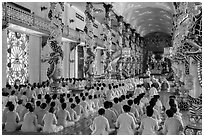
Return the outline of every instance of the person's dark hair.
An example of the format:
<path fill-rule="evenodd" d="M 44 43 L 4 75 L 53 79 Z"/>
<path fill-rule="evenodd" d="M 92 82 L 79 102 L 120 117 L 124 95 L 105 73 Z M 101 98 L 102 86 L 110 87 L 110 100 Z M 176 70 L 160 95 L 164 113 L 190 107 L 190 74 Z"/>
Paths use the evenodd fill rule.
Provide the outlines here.
<path fill-rule="evenodd" d="M 109 101 L 105 101 L 104 104 L 104 108 L 107 109 L 109 108 Z"/>
<path fill-rule="evenodd" d="M 133 105 L 133 100 L 131 99 L 130 98 L 127 102 L 128 105 L 131 106 Z"/>
<path fill-rule="evenodd" d="M 23 95 L 26 95 L 26 92 L 24 90 Z"/>
<path fill-rule="evenodd" d="M 100 88 L 98 87 L 96 88 L 97 92 Z"/>
<path fill-rule="evenodd" d="M 15 106 L 13 105 L 15 104 L 10 104 L 9 109 L 9 111 L 14 111 Z"/>
<path fill-rule="evenodd" d="M 85 96 L 88 96 L 90 94 L 87 92 L 86 91 Z"/>
<path fill-rule="evenodd" d="M 150 105 L 150 106 L 154 107 L 156 104 L 157 100 L 154 98 L 152 98 L 149 103 Z"/>
<path fill-rule="evenodd" d="M 90 95 L 87 97 L 91 100 L 92 99 L 92 95 Z"/>
<path fill-rule="evenodd" d="M 100 115 L 104 115 L 105 113 L 105 109 L 104 108 L 100 108 L 98 111 L 99 116 Z"/>
<path fill-rule="evenodd" d="M 86 96 L 83 96 L 82 99 L 82 101 L 85 101 L 86 100 Z"/>
<path fill-rule="evenodd" d="M 27 110 L 28 109 L 30 109 L 28 108 L 32 105 L 31 104 L 29 101 L 28 104 L 27 102 L 25 106 Z"/>
<path fill-rule="evenodd" d="M 172 106 L 176 105 L 175 104 L 175 100 L 174 99 L 170 99 L 169 101 L 169 105 Z"/>
<path fill-rule="evenodd" d="M 134 96 L 133 95 L 131 92 L 129 95 L 130 98 Z"/>
<path fill-rule="evenodd" d="M 101 91 L 105 90 L 103 89 L 105 88 L 101 87 Z"/>
<path fill-rule="evenodd" d="M 94 99 L 98 98 L 97 97 L 96 93 L 94 96 Z"/>
<path fill-rule="evenodd" d="M 61 106 L 63 110 L 66 109 L 67 105 L 66 103 L 62 103 Z"/>
<path fill-rule="evenodd" d="M 116 96 L 113 100 L 115 104 L 117 104 L 119 100 Z"/>
<path fill-rule="evenodd" d="M 125 99 L 125 95 L 122 95 L 121 97 L 124 101 Z"/>
<path fill-rule="evenodd" d="M 112 108 L 113 106 L 113 102 L 109 101 L 109 108 Z"/>
<path fill-rule="evenodd" d="M 41 105 L 41 101 L 36 101 L 36 106 L 40 107 L 39 106 Z"/>
<path fill-rule="evenodd" d="M 47 105 L 48 104 L 51 102 L 51 98 L 47 98 L 46 101 Z"/>
<path fill-rule="evenodd" d="M 80 97 L 83 97 L 84 95 L 84 93 L 80 93 Z"/>
<path fill-rule="evenodd" d="M 12 104 L 13 104 L 12 101 L 8 101 L 5 106 L 8 107 Z"/>
<path fill-rule="evenodd" d="M 50 97 L 49 93 L 48 95 L 47 93 L 44 98 L 46 99 Z"/>
<path fill-rule="evenodd" d="M 71 96 L 68 92 L 67 97 L 67 98 L 71 98 L 69 97 Z"/>
<path fill-rule="evenodd" d="M 111 88 L 113 87 L 109 86 L 109 90 L 113 89 Z"/>
<path fill-rule="evenodd" d="M 15 90 L 12 90 L 11 95 L 14 95 L 15 94 Z"/>
<path fill-rule="evenodd" d="M 55 107 L 56 104 L 53 100 L 50 104 L 51 107 Z"/>
<path fill-rule="evenodd" d="M 52 98 L 54 101 L 57 97 L 57 94 L 53 94 Z"/>
<path fill-rule="evenodd" d="M 8 82 L 6 85 L 6 88 L 11 89 L 11 86 Z"/>
<path fill-rule="evenodd" d="M 75 100 L 80 98 L 79 97 L 78 94 L 76 97 L 75 95 Z"/>
<path fill-rule="evenodd" d="M 60 98 L 60 103 L 64 103 L 65 101 L 65 99 L 64 98 Z"/>
<path fill-rule="evenodd" d="M 121 102 L 123 101 L 123 98 L 121 97 L 119 97 L 118 101 Z"/>
<path fill-rule="evenodd" d="M 176 96 L 172 95 L 168 97 L 170 98 L 168 99 L 176 99 Z"/>
<path fill-rule="evenodd" d="M 134 100 L 134 104 L 135 104 L 139 105 L 140 99 L 136 98 Z"/>
<path fill-rule="evenodd" d="M 160 95 L 154 95 L 153 98 L 159 99 L 160 97 Z"/>
<path fill-rule="evenodd" d="M 54 107 L 50 107 L 49 111 L 50 113 L 54 113 L 55 109 Z"/>
<path fill-rule="evenodd" d="M 137 88 L 140 88 L 141 86 L 142 85 L 137 85 Z"/>
<path fill-rule="evenodd" d="M 178 111 L 177 110 L 176 106 L 172 106 L 174 107 L 170 107 L 170 109 L 174 114 Z"/>
<path fill-rule="evenodd" d="M 34 107 L 32 105 L 29 107 L 29 111 L 32 112 L 34 111 Z"/>
<path fill-rule="evenodd" d="M 130 106 L 126 105 L 124 105 L 123 108 L 124 112 L 130 112 L 131 108 Z"/>
<path fill-rule="evenodd" d="M 151 87 L 155 87 L 155 86 L 154 82 L 152 85 L 151 83 Z"/>
<path fill-rule="evenodd" d="M 20 106 L 23 102 L 23 100 L 21 98 L 19 101 L 18 99 L 18 103 Z"/>
<path fill-rule="evenodd" d="M 41 109 L 45 109 L 47 106 L 47 104 L 46 103 L 42 103 L 40 106 Z"/>
<path fill-rule="evenodd" d="M 70 107 L 72 108 L 70 109 L 74 109 L 76 106 L 76 104 L 72 103 Z"/>
<path fill-rule="evenodd" d="M 130 97 L 127 93 L 126 98 L 127 99 L 131 98 Z"/>
<path fill-rule="evenodd" d="M 174 113 L 172 110 L 168 109 L 166 112 L 166 115 L 169 117 L 173 117 Z"/>
<path fill-rule="evenodd" d="M 154 112 L 153 108 L 151 107 L 153 106 L 147 106 L 146 109 L 146 114 L 148 117 L 152 117 L 152 116 Z"/>
<path fill-rule="evenodd" d="M 73 98 L 69 98 L 69 102 L 72 103 L 73 102 Z"/>
<path fill-rule="evenodd" d="M 30 102 L 33 104 L 35 104 L 35 99 L 33 98 L 32 97 Z"/>
<path fill-rule="evenodd" d="M 80 103 L 80 99 L 76 99 L 76 103 L 79 104 Z"/>

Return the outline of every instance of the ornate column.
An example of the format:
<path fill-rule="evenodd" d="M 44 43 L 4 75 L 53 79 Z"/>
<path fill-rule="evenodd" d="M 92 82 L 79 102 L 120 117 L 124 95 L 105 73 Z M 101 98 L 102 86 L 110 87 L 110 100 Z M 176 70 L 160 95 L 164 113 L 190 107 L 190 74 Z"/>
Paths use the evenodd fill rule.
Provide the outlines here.
<path fill-rule="evenodd" d="M 119 28 L 118 26 L 119 41 L 119 46 L 121 49 L 122 51 L 123 43 L 123 16 L 116 16 L 118 23 Z M 122 65 L 122 60 L 121 59 L 117 62 L 119 62 L 119 68 L 120 78 L 122 78 L 122 68 L 123 70 Z"/>
<path fill-rule="evenodd" d="M 62 75 L 61 72 L 62 68 L 63 52 L 61 45 L 63 25 L 62 20 L 62 13 L 64 10 L 64 3 L 62 2 L 50 2 L 50 10 L 48 14 L 48 18 L 49 18 L 51 22 L 50 25 L 50 33 L 49 37 L 47 41 L 47 45 L 45 45 L 50 47 L 50 53 L 46 54 L 48 56 L 44 56 L 42 59 L 42 62 L 48 62 L 50 66 L 49 67 L 47 71 L 47 76 L 48 78 L 53 80 L 53 87 L 59 87 L 58 82 Z"/>
<path fill-rule="evenodd" d="M 93 30 L 94 17 L 93 16 L 93 6 L 91 2 L 87 2 L 86 5 L 85 16 L 86 14 L 86 27 L 85 25 L 86 39 L 85 43 L 84 56 L 85 63 L 84 67 L 85 77 L 87 77 L 92 81 L 94 75 L 95 65 L 95 61 L 94 61 L 95 59 L 96 49 L 94 37 Z"/>
<path fill-rule="evenodd" d="M 131 75 L 135 76 L 136 62 L 136 49 L 135 36 L 136 36 L 135 33 L 136 30 L 135 29 L 131 29 L 131 39 L 130 37 L 131 41 L 131 46 L 132 50 L 131 48 L 132 55 L 131 53 L 132 57 L 132 63 L 131 70 L 132 68 L 131 72 Z"/>
<path fill-rule="evenodd" d="M 105 71 L 105 74 L 107 74 L 107 78 L 111 79 L 111 70 L 112 72 L 111 59 L 112 42 L 111 38 L 112 39 L 111 24 L 110 13 L 111 15 L 110 11 L 111 12 L 113 6 L 110 4 L 108 4 L 104 3 L 103 5 L 105 9 L 105 17 L 106 33 L 107 38 L 106 40 L 107 44 L 106 42 L 107 46 L 106 44 L 107 51 L 107 55 L 106 64 L 108 64 L 108 66 Z"/>

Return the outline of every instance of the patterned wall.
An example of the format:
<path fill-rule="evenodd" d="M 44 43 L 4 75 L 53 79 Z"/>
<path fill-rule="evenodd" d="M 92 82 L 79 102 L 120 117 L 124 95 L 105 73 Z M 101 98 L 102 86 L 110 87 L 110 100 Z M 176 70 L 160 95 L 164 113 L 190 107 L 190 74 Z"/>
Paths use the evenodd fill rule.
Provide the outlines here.
<path fill-rule="evenodd" d="M 23 83 L 27 81 L 28 79 L 28 52 L 29 36 L 23 33 L 20 33 L 9 30 L 7 30 L 7 68 L 7 82 L 8 82 L 13 85 L 16 80 L 20 80 L 20 83 Z"/>

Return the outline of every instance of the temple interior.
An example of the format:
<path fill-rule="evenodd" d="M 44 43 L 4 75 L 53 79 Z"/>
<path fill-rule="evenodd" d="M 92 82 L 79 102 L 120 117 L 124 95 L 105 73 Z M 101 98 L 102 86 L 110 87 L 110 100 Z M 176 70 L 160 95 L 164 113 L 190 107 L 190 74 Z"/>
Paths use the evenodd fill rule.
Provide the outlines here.
<path fill-rule="evenodd" d="M 171 135 L 202 135 L 202 2 L 197 2 L 2 2 L 2 89 L 2 134 L 7 135 L 120 135 L 144 135 L 148 134 Z M 147 123 L 147 119 L 152 123 L 151 128 Z M 132 124 L 127 122 L 131 120 Z M 158 112 L 158 116 L 154 112 Z"/>

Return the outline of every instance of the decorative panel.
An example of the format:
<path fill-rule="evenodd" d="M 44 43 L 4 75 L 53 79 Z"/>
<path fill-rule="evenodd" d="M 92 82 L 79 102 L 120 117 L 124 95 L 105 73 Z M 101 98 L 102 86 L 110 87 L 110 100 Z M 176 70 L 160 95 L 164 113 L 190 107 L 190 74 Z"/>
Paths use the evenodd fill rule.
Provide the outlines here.
<path fill-rule="evenodd" d="M 28 79 L 28 52 L 29 36 L 23 33 L 20 33 L 9 30 L 7 30 L 7 68 L 7 80 L 10 84 L 14 84 L 15 81 L 18 80 L 22 83 L 26 82 Z"/>

